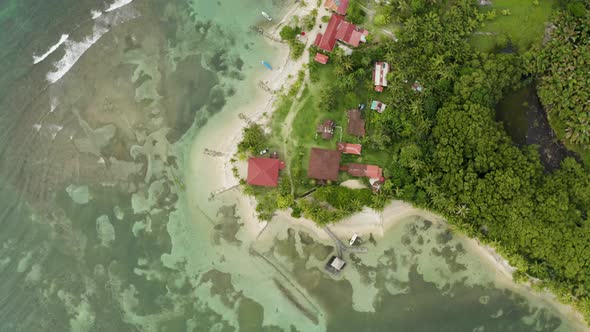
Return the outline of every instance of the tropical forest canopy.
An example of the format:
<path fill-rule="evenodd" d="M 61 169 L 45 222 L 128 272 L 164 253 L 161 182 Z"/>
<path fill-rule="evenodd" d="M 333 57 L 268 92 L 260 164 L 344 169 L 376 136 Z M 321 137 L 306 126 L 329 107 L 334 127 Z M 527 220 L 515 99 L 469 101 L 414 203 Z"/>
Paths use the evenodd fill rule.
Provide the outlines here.
<path fill-rule="evenodd" d="M 573 145 L 577 145 L 580 150 L 585 150 L 590 143 L 590 69 L 590 22 L 587 11 L 583 2 L 571 2 L 566 4 L 567 10 L 561 11 L 555 16 L 551 34 L 552 38 L 542 49 L 531 54 L 531 70 L 539 76 L 538 92 L 542 102 L 558 135 Z"/>

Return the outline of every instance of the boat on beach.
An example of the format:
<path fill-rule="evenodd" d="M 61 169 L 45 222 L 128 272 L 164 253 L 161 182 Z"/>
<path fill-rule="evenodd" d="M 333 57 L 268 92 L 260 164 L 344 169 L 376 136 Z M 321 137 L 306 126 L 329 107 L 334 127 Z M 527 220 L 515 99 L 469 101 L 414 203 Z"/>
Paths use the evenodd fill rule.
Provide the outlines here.
<path fill-rule="evenodd" d="M 261 14 L 261 15 L 269 21 L 272 21 L 272 17 L 268 14 L 266 12 L 262 11 Z"/>
<path fill-rule="evenodd" d="M 349 246 L 352 246 L 354 244 L 358 237 L 358 234 L 355 233 L 352 237 L 349 242 Z"/>
<path fill-rule="evenodd" d="M 263 60 L 262 59 L 261 64 L 263 64 L 267 69 L 272 70 L 272 66 L 267 62 Z"/>

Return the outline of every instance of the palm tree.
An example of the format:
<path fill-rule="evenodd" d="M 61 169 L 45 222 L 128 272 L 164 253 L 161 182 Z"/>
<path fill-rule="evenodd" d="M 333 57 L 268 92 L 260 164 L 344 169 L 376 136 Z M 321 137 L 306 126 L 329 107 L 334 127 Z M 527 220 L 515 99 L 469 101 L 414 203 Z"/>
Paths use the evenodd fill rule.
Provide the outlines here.
<path fill-rule="evenodd" d="M 418 115 L 422 113 L 422 100 L 420 99 L 416 99 L 412 101 L 410 107 L 411 113 L 414 115 Z"/>
<path fill-rule="evenodd" d="M 542 277 L 543 275 L 546 271 L 543 264 L 536 261 L 529 267 L 530 274 L 531 274 L 535 277 Z"/>
<path fill-rule="evenodd" d="M 464 204 L 462 204 L 456 207 L 456 214 L 463 218 L 466 217 L 469 212 L 469 208 Z"/>
<path fill-rule="evenodd" d="M 353 68 L 351 59 L 348 57 L 346 57 L 341 60 L 341 65 L 345 70 L 346 72 L 350 72 L 352 69 Z"/>
<path fill-rule="evenodd" d="M 409 36 L 411 41 L 414 41 L 416 38 L 416 32 L 418 28 L 418 22 L 416 18 L 412 17 L 409 18 L 409 19 L 404 22 L 404 29 L 406 33 L 407 36 Z"/>

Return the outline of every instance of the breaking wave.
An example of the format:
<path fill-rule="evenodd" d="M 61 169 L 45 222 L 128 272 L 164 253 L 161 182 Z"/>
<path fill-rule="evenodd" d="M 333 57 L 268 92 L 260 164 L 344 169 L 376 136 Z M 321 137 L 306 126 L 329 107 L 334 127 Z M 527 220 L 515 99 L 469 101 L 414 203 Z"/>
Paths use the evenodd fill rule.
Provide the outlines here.
<path fill-rule="evenodd" d="M 106 33 L 110 30 L 104 26 L 99 25 L 94 27 L 92 35 L 88 36 L 79 42 L 69 41 L 70 40 L 65 41 L 65 54 L 58 62 L 54 64 L 55 70 L 48 73 L 46 77 L 50 83 L 55 83 L 65 75 L 74 65 L 84 53 Z"/>
<path fill-rule="evenodd" d="M 91 16 L 93 20 L 96 19 L 102 15 L 102 12 L 99 10 L 92 10 L 91 12 Z"/>
<path fill-rule="evenodd" d="M 70 35 L 66 34 L 62 34 L 61 38 L 60 39 L 57 43 L 50 47 L 50 49 L 45 53 L 39 56 L 37 56 L 33 55 L 33 64 L 36 64 L 42 61 L 59 48 L 62 44 L 66 42 Z"/>
<path fill-rule="evenodd" d="M 105 11 L 105 12 L 109 12 L 121 7 L 122 7 L 132 2 L 134 0 L 116 0 L 115 2 L 108 7 Z"/>
<path fill-rule="evenodd" d="M 50 83 L 54 83 L 61 79 L 75 64 L 85 52 L 103 36 L 109 31 L 110 27 L 124 22 L 137 16 L 136 12 L 132 10 L 130 11 L 120 11 L 107 15 L 102 15 L 103 13 L 99 11 L 92 11 L 91 14 L 96 23 L 94 25 L 92 34 L 86 37 L 81 41 L 64 40 L 65 54 L 59 61 L 54 64 L 54 70 L 47 73 L 46 78 Z M 118 0 L 107 9 L 104 13 L 121 7 L 133 1 L 134 0 Z"/>

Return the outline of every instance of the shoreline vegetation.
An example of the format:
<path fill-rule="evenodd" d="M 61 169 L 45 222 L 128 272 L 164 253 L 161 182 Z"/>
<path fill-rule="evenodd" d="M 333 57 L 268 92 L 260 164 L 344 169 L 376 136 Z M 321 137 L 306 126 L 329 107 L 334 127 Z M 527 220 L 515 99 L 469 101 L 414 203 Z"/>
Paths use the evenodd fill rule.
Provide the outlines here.
<path fill-rule="evenodd" d="M 483 52 L 465 38 L 476 33 L 479 26 L 494 18 L 469 1 L 459 1 L 448 8 L 441 6 L 405 8 L 382 5 L 377 8 L 377 16 L 367 15 L 364 25 L 374 29 L 370 42 L 355 49 L 350 57 L 336 48 L 326 66 L 313 61 L 318 49 L 311 45 L 320 25 L 325 23 L 326 10 L 320 4 L 294 5 L 274 32 L 290 23 L 293 31 L 300 31 L 299 20 L 288 22 L 287 17 L 314 16 L 315 25 L 306 22 L 307 44 L 301 58 L 297 53 L 271 79 L 275 96 L 269 99 L 261 97 L 246 115 L 248 119 L 241 132 L 225 146 L 232 153 L 223 163 L 224 189 L 240 184 L 246 194 L 239 204 L 245 212 L 245 227 L 253 238 L 259 236 L 270 219 L 284 219 L 312 230 L 320 239 L 327 236 L 320 227 L 328 224 L 338 236 L 347 237 L 353 233 L 381 235 L 402 218 L 415 215 L 446 222 L 454 229 L 472 239 L 473 247 L 505 276 L 547 296 L 548 291 L 560 301 L 559 310 L 582 321 L 590 316 L 590 255 L 587 249 L 590 233 L 587 211 L 590 206 L 590 178 L 587 167 L 567 157 L 559 169 L 549 172 L 543 169 L 535 146 L 516 147 L 494 117 L 493 108 L 505 95 L 538 78 L 542 79 L 546 89 L 556 82 L 544 77 L 548 63 L 542 46 L 532 45 L 530 49 L 506 52 L 498 48 Z M 318 121 L 331 118 L 345 126 L 345 111 L 377 98 L 390 107 L 382 114 L 367 109 L 364 113 L 368 135 L 363 138 L 344 137 L 346 141 L 363 144 L 363 157 L 345 156 L 347 162 L 361 161 L 382 166 L 386 180 L 379 193 L 372 193 L 365 178 L 343 187 L 332 183 L 322 186 L 306 178 L 309 146 L 334 147 L 336 139 L 327 142 L 313 137 Z M 267 148 L 277 152 L 286 165 L 277 188 L 259 188 L 245 184 L 246 159 Z M 371 73 L 374 62 L 385 60 L 392 65 L 388 86 L 382 94 L 373 91 Z M 588 18 L 590 11 L 582 2 L 565 1 L 555 5 L 558 23 L 570 14 Z M 341 173 L 337 182 L 350 182 L 352 177 Z M 423 92 L 412 89 L 411 81 L 424 86 Z M 569 313 L 571 304 L 579 311 Z M 541 95 L 545 106 L 549 97 Z"/>

